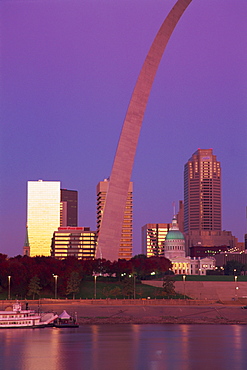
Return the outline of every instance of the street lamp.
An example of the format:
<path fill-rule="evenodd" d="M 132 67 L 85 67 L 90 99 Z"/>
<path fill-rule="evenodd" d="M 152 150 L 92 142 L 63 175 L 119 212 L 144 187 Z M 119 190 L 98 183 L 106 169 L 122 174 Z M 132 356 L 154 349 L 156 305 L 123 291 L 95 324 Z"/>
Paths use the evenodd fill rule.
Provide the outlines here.
<path fill-rule="evenodd" d="M 237 298 L 237 289 L 238 291 L 237 280 L 238 278 L 235 274 L 234 278 L 235 284 L 235 301 Z"/>
<path fill-rule="evenodd" d="M 136 275 L 134 274 L 129 274 L 129 278 L 133 277 L 133 299 L 136 299 Z"/>
<path fill-rule="evenodd" d="M 237 286 L 236 285 L 235 294 L 235 300 L 239 299 L 238 298 L 238 293 L 237 295 L 239 287 Z"/>
<path fill-rule="evenodd" d="M 184 300 L 185 298 L 185 285 L 186 275 L 183 275 L 183 279 L 184 289 Z"/>
<path fill-rule="evenodd" d="M 55 280 L 55 299 L 57 299 L 57 283 L 58 275 L 53 274 L 53 276 Z"/>
<path fill-rule="evenodd" d="M 9 274 L 8 279 L 8 300 L 10 300 L 10 285 L 11 277 Z"/>
<path fill-rule="evenodd" d="M 97 275 L 94 275 L 94 298 L 96 301 L 96 285 Z"/>
<path fill-rule="evenodd" d="M 134 299 L 136 299 L 136 275 L 135 274 L 133 275 L 134 279 Z"/>

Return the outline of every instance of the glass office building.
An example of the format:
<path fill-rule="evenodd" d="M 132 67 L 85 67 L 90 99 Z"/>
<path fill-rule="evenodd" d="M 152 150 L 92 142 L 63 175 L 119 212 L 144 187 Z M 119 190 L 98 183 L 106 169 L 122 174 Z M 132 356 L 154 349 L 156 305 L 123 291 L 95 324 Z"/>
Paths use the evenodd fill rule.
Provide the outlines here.
<path fill-rule="evenodd" d="M 41 255 L 46 256 L 50 256 L 51 242 L 54 230 L 57 230 L 60 225 L 60 181 L 44 181 L 41 180 L 37 181 L 28 181 L 27 194 L 27 218 L 28 234 L 30 250 L 30 257 Z"/>

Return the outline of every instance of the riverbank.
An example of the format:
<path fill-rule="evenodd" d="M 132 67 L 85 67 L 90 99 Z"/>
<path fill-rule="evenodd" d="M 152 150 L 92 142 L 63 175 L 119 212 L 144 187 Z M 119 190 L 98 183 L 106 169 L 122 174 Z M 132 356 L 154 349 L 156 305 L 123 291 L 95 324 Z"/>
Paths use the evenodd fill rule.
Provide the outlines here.
<path fill-rule="evenodd" d="M 220 303 L 212 302 L 206 302 L 184 301 L 183 303 L 158 301 L 160 302 L 151 302 L 155 300 L 142 302 L 137 300 L 131 304 L 126 303 L 108 300 L 107 304 L 101 301 L 65 301 L 40 301 L 40 309 L 44 312 L 53 311 L 59 314 L 64 310 L 71 314 L 76 313 L 78 321 L 80 325 L 105 324 L 240 324 L 247 325 L 247 309 L 242 309 L 244 303 L 240 302 L 224 302 Z M 29 303 L 30 307 L 37 310 L 37 304 Z"/>

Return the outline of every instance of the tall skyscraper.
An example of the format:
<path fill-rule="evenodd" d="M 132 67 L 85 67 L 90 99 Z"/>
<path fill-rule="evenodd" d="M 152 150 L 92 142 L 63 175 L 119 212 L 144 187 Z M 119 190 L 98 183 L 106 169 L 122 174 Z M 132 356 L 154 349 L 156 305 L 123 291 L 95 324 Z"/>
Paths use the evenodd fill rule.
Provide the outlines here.
<path fill-rule="evenodd" d="M 118 258 L 125 259 L 131 259 L 132 257 L 133 240 L 132 236 L 133 232 L 133 206 L 132 202 L 133 188 L 133 184 L 131 181 L 129 184 L 128 194 L 125 208 L 123 224 L 122 225 L 122 233 L 121 238 L 120 245 L 115 247 L 119 250 Z M 109 181 L 110 180 L 106 179 L 98 183 L 97 188 L 97 234 L 100 235 L 100 230 L 102 218 L 108 190 L 109 185 Z"/>
<path fill-rule="evenodd" d="M 54 231 L 57 230 L 60 225 L 60 181 L 44 181 L 40 180 L 38 181 L 28 181 L 27 198 L 27 222 L 30 251 L 30 257 L 39 255 L 50 256 L 51 241 Z"/>
<path fill-rule="evenodd" d="M 213 149 L 198 149 L 192 156 L 185 165 L 184 170 L 184 232 L 190 232 L 194 230 L 201 231 L 214 231 L 221 230 L 221 172 L 220 163 L 213 154 Z"/>
<path fill-rule="evenodd" d="M 78 192 L 74 190 L 61 189 L 61 193 L 60 214 L 60 226 L 63 227 L 68 226 L 73 227 L 77 227 L 78 225 Z"/>

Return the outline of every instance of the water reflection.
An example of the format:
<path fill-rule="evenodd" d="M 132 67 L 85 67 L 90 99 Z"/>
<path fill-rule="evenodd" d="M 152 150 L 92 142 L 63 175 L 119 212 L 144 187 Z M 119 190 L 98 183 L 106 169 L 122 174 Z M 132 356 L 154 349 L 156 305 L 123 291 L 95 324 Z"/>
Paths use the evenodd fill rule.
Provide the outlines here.
<path fill-rule="evenodd" d="M 246 326 L 235 325 L 102 325 L 83 326 L 78 329 L 57 329 L 53 328 L 37 329 L 9 329 L 0 331 L 0 369 L 41 370 L 63 370 L 72 369 L 107 370 L 111 369 L 124 370 L 173 370 L 236 369 L 247 369 L 247 354 L 245 349 L 247 336 Z"/>

